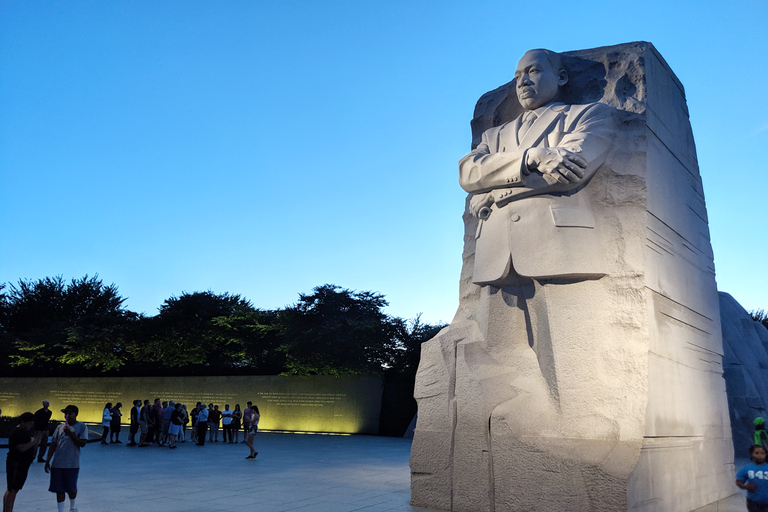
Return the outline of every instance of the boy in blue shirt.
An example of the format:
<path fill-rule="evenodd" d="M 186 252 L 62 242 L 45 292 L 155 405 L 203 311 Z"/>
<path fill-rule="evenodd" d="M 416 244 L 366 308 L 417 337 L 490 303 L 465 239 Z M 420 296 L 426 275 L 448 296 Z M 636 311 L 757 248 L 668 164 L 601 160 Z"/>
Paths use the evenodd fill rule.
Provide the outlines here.
<path fill-rule="evenodd" d="M 766 450 L 762 446 L 756 445 L 751 445 L 749 451 L 750 457 L 753 462 L 743 467 L 736 475 L 736 485 L 740 488 L 748 491 L 747 500 L 747 508 L 748 512 L 768 512 L 768 465 L 765 464 L 766 458 Z"/>

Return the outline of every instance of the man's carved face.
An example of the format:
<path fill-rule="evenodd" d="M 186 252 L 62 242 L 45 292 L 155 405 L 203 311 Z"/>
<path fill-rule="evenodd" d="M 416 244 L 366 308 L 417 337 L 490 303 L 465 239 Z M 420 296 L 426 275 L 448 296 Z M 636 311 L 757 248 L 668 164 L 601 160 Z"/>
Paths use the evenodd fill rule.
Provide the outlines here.
<path fill-rule="evenodd" d="M 567 75 L 564 70 L 554 70 L 547 56 L 543 51 L 534 50 L 526 53 L 519 62 L 515 73 L 518 101 L 527 110 L 534 110 L 553 101 L 557 95 L 560 86 L 564 85 L 568 80 Z"/>

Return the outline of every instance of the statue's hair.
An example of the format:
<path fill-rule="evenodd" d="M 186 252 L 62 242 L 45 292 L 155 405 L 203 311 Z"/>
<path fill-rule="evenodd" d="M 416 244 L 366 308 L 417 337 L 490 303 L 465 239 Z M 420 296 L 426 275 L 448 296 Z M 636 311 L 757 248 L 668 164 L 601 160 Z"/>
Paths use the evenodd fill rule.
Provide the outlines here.
<path fill-rule="evenodd" d="M 539 48 L 537 49 L 532 49 L 525 53 L 527 53 L 536 51 L 545 53 L 547 57 L 550 64 L 555 72 L 555 73 L 559 73 L 561 71 L 568 71 L 564 64 L 563 64 L 559 53 L 547 49 Z"/>

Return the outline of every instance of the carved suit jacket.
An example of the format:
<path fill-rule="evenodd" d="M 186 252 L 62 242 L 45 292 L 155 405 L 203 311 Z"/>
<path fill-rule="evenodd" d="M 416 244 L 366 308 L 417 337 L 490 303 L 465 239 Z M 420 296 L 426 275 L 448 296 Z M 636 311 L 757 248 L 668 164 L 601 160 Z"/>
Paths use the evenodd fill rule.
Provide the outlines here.
<path fill-rule="evenodd" d="M 545 108 L 521 140 L 518 136 L 522 116 L 508 123 L 485 131 L 477 148 L 459 161 L 460 183 L 463 189 L 472 194 L 491 194 L 493 201 L 488 218 L 480 221 L 477 230 L 473 282 L 483 285 L 503 285 L 513 269 L 519 275 L 532 278 L 598 276 L 606 273 L 594 216 L 587 195 L 582 191 L 603 163 L 614 136 L 613 109 L 603 104 L 569 105 L 554 103 Z M 538 170 L 530 172 L 525 165 L 526 150 L 535 147 L 561 147 L 581 156 L 587 163 L 583 179 L 576 183 L 549 185 Z M 505 153 L 504 159 L 489 158 L 496 153 Z"/>

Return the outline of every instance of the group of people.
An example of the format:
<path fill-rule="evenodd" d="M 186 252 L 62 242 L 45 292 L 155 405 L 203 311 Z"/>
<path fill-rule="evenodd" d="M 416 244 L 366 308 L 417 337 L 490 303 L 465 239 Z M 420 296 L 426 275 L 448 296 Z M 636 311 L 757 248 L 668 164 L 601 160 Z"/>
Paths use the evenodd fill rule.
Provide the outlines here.
<path fill-rule="evenodd" d="M 204 445 L 207 437 L 209 442 L 219 442 L 219 432 L 222 431 L 222 442 L 239 443 L 241 428 L 243 431 L 243 444 L 252 444 L 251 434 L 256 433 L 260 416 L 258 407 L 249 401 L 243 411 L 238 403 L 231 409 L 229 404 L 225 404 L 223 410 L 212 403 L 206 405 L 200 402 L 189 412 L 186 405 L 172 400 L 162 402 L 156 397 L 153 404 L 148 400 L 134 400 L 130 413 L 129 446 L 147 447 L 152 443 L 176 449 L 178 442 L 187 442 L 187 427 L 190 426 L 189 440 L 200 446 Z M 122 404 L 118 401 L 116 404 L 106 403 L 103 411 L 102 420 L 103 433 L 101 443 L 106 444 L 122 443 L 119 438 L 121 429 Z M 140 432 L 139 442 L 136 442 L 136 434 Z M 255 457 L 253 449 L 251 455 Z"/>
<path fill-rule="evenodd" d="M 55 428 L 48 447 L 49 424 L 52 414 L 49 402 L 45 400 L 42 408 L 34 413 L 26 412 L 19 417 L 19 423 L 10 435 L 6 465 L 7 489 L 3 497 L 3 512 L 13 512 L 16 495 L 22 489 L 27 478 L 29 468 L 37 455 L 38 462 L 45 463 L 45 471 L 50 474 L 49 492 L 56 493 L 58 512 L 77 512 L 76 504 L 80 449 L 88 442 L 88 430 L 85 424 L 77 420 L 79 408 L 71 404 L 60 410 L 64 415 L 64 421 Z M 184 404 L 156 399 L 152 405 L 148 400 L 134 400 L 130 415 L 130 441 L 127 446 L 149 446 L 149 442 L 175 449 L 178 441 L 185 442 L 185 426 L 192 424 L 190 440 L 197 441 L 197 446 L 203 446 L 207 436 L 211 442 L 218 442 L 219 423 L 223 424 L 223 442 L 238 443 L 241 426 L 244 430 L 244 441 L 250 452 L 246 459 L 254 459 L 258 453 L 255 449 L 254 442 L 260 418 L 258 407 L 249 401 L 245 410 L 241 410 L 238 403 L 232 410 L 227 403 L 222 411 L 214 404 L 205 405 L 200 402 L 189 412 Z M 119 437 L 121 426 L 121 403 L 106 403 L 102 418 L 102 444 L 121 443 Z M 134 437 L 140 432 L 140 438 L 138 444 Z M 68 495 L 70 500 L 68 509 L 65 499 Z"/>

